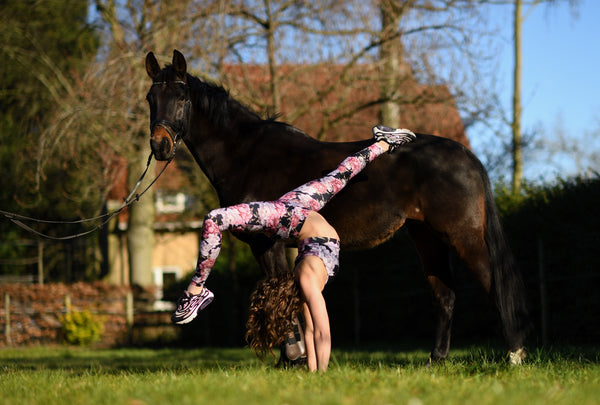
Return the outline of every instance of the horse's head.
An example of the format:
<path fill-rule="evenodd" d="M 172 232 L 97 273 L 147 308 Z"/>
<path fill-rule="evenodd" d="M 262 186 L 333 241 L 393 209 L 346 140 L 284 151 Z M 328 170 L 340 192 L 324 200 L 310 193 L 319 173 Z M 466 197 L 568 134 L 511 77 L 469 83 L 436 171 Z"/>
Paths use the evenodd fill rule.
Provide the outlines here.
<path fill-rule="evenodd" d="M 178 51 L 174 49 L 172 64 L 161 69 L 153 53 L 149 52 L 146 57 L 146 70 L 153 83 L 147 95 L 150 111 L 151 148 L 156 160 L 168 160 L 174 157 L 176 147 L 188 129 L 191 104 L 186 72 L 187 68 L 185 57 Z"/>

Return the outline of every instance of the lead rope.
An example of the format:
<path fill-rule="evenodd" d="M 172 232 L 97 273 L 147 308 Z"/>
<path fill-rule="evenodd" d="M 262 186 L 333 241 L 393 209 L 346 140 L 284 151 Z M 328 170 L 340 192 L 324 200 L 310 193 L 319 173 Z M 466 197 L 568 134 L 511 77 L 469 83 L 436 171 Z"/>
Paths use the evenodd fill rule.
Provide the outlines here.
<path fill-rule="evenodd" d="M 140 194 L 135 194 L 144 178 L 150 166 L 153 153 L 151 152 L 147 161 L 146 167 L 142 174 L 127 198 L 124 198 L 123 204 L 117 209 L 108 213 L 99 216 L 73 221 L 59 221 L 43 220 L 24 216 L 2 210 L 0 210 L 1 214 L 15 224 L 25 230 L 29 232 L 48 239 L 55 240 L 69 240 L 85 236 L 92 233 L 101 228 L 105 225 L 113 218 L 126 208 L 130 206 L 146 193 L 162 174 L 173 159 L 175 155 L 167 161 L 164 166 L 158 174 L 146 188 Z M 59 237 L 52 236 L 38 231 L 25 224 L 23 221 L 28 221 L 49 224 L 79 224 L 105 219 L 106 219 L 90 230 L 76 234 Z M 174 152 L 175 152 L 180 142 L 176 142 Z"/>

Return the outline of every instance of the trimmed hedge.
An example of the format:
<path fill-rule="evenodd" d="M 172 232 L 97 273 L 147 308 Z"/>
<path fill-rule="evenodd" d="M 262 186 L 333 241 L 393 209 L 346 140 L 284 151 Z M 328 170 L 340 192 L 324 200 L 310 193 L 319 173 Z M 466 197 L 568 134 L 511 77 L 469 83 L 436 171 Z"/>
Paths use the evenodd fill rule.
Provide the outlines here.
<path fill-rule="evenodd" d="M 600 338 L 600 256 L 596 253 L 600 242 L 600 175 L 593 178 L 578 178 L 558 181 L 555 185 L 540 187 L 528 186 L 522 195 L 514 197 L 501 187 L 498 191 L 498 206 L 504 218 L 505 228 L 518 263 L 522 271 L 529 291 L 533 319 L 536 327 L 533 336 L 541 343 L 542 305 L 544 298 L 540 295 L 543 283 L 546 291 L 545 298 L 548 327 L 547 342 L 596 343 Z"/>

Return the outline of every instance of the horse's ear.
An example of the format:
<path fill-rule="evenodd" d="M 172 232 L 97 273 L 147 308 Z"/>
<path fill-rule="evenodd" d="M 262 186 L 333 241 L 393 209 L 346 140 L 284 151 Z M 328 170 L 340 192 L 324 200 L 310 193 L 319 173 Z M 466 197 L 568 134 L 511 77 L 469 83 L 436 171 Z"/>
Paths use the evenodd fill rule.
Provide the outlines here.
<path fill-rule="evenodd" d="M 146 57 L 146 63 L 145 61 L 146 69 L 147 73 L 151 79 L 153 79 L 160 73 L 161 69 L 153 53 L 154 52 L 149 52 Z"/>
<path fill-rule="evenodd" d="M 173 50 L 173 57 L 172 64 L 175 69 L 175 70 L 180 77 L 184 78 L 186 74 L 187 66 L 185 58 L 183 54 L 177 50 Z"/>

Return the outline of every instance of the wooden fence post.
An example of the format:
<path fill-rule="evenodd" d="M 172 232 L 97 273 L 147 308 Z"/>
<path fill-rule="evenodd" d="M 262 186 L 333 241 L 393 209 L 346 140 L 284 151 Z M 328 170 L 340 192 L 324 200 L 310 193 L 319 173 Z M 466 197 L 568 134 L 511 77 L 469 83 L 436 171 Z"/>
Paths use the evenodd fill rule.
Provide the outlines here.
<path fill-rule="evenodd" d="M 67 293 L 65 296 L 65 307 L 66 313 L 70 313 L 72 310 L 72 305 L 70 293 Z"/>
<path fill-rule="evenodd" d="M 38 276 L 38 284 L 42 286 L 44 285 L 44 270 L 43 259 L 44 243 L 40 240 L 38 243 L 38 258 L 37 262 Z"/>
<path fill-rule="evenodd" d="M 127 292 L 126 299 L 126 322 L 128 335 L 129 343 L 133 343 L 133 336 L 134 314 L 134 303 L 133 294 L 131 290 Z"/>
<path fill-rule="evenodd" d="M 5 319 L 5 333 L 6 341 L 7 345 L 12 345 L 11 331 L 10 318 L 10 295 L 7 293 L 5 293 L 4 296 Z"/>

